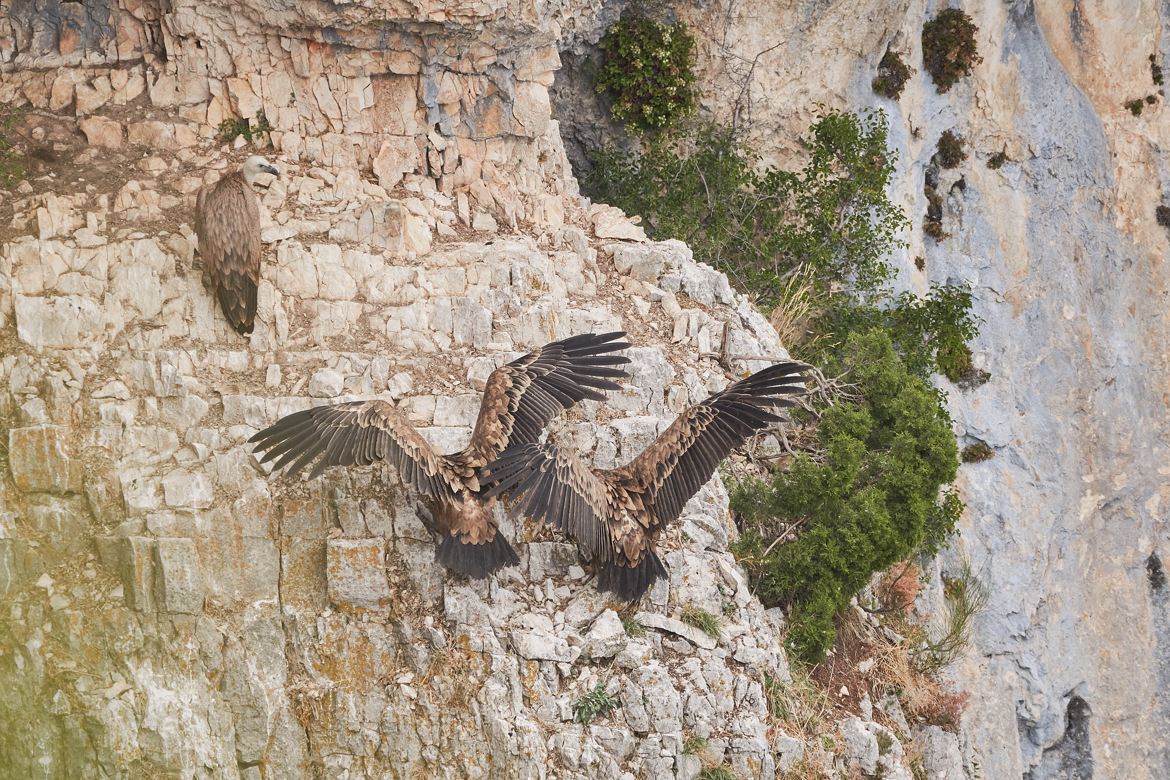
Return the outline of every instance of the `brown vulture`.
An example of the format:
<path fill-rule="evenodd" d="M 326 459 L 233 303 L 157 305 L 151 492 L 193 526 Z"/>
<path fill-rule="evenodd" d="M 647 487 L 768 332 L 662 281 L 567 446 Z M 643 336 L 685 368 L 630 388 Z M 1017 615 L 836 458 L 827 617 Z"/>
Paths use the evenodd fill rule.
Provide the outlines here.
<path fill-rule="evenodd" d="M 513 512 L 550 523 L 571 535 L 600 566 L 597 588 L 630 601 L 638 600 L 654 581 L 668 573 L 654 549 L 654 541 L 665 525 L 678 517 L 687 501 L 708 481 L 719 463 L 755 433 L 782 419 L 768 410 L 792 405 L 791 395 L 803 390 L 802 364 L 787 362 L 768 367 L 730 386 L 683 412 L 664 433 L 628 464 L 612 470 L 592 469 L 574 454 L 549 442 L 528 441 L 512 445 L 482 472 L 486 497 L 504 496 L 517 499 Z"/>
<path fill-rule="evenodd" d="M 261 255 L 260 221 L 258 199 L 252 186 L 259 173 L 279 174 L 278 169 L 259 156 L 250 156 L 240 169 L 199 190 L 196 202 L 196 230 L 199 251 L 203 265 L 203 283 L 217 298 L 232 328 L 241 335 L 253 332 L 256 311 Z"/>
<path fill-rule="evenodd" d="M 536 442 L 552 418 L 583 399 L 602 400 L 602 391 L 620 389 L 615 380 L 628 376 L 620 366 L 629 363 L 629 358 L 611 353 L 627 348 L 623 332 L 580 335 L 554 342 L 494 370 L 487 380 L 476 425 L 466 448 L 450 455 L 437 455 L 397 408 L 383 400 L 351 401 L 292 413 L 250 438 L 258 451 L 266 451 L 260 462 L 275 460 L 274 472 L 286 466 L 291 475 L 318 458 L 310 479 L 331 466 L 367 465 L 381 460 L 395 467 L 405 483 L 418 491 L 431 513 L 440 540 L 435 560 L 469 577 L 480 578 L 519 561 L 512 547 L 499 531 L 492 512 L 495 500 L 482 497 L 479 470 L 509 447 Z"/>

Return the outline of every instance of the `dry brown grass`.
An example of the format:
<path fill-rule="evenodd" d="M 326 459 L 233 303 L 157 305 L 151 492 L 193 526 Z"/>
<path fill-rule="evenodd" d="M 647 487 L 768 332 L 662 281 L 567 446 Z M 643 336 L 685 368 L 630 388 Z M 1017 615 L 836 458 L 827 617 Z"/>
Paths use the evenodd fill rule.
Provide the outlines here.
<path fill-rule="evenodd" d="M 785 348 L 790 350 L 795 346 L 801 344 L 809 334 L 809 326 L 821 307 L 817 295 L 815 283 L 816 275 L 810 267 L 802 264 L 793 271 L 784 282 L 779 294 L 779 301 L 771 313 L 769 319 Z"/>

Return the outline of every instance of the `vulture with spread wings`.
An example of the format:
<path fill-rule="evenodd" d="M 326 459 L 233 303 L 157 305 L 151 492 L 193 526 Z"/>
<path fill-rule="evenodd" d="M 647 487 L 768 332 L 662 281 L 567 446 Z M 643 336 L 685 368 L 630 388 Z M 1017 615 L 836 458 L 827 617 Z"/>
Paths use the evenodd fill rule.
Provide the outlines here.
<path fill-rule="evenodd" d="M 380 400 L 355 401 L 308 409 L 288 415 L 249 439 L 264 454 L 260 462 L 276 460 L 273 471 L 286 467 L 292 475 L 319 457 L 309 477 L 317 477 L 326 467 L 388 463 L 397 469 L 405 483 L 419 492 L 432 515 L 435 531 L 442 537 L 435 556 L 441 564 L 476 579 L 520 561 L 497 527 L 492 510 L 496 499 L 485 499 L 481 492 L 480 470 L 508 447 L 536 442 L 549 421 L 583 399 L 602 400 L 602 391 L 620 389 L 616 381 L 628 375 L 621 367 L 630 359 L 613 353 L 628 347 L 622 331 L 603 334 L 585 334 L 554 342 L 496 369 L 487 380 L 471 442 L 460 452 L 438 456 L 395 406 Z"/>
<path fill-rule="evenodd" d="M 630 601 L 638 600 L 654 581 L 668 573 L 654 549 L 654 541 L 665 525 L 678 517 L 687 501 L 710 479 L 718 464 L 752 435 L 783 419 L 768 410 L 793 405 L 789 396 L 803 390 L 802 364 L 787 362 L 771 366 L 733 384 L 682 413 L 667 430 L 631 462 L 613 470 L 596 470 L 584 464 L 576 455 L 549 442 L 542 444 L 531 441 L 514 444 L 482 472 L 486 497 L 504 496 L 518 499 L 513 509 L 519 514 L 548 522 L 573 536 L 586 553 L 600 563 L 597 587 Z"/>

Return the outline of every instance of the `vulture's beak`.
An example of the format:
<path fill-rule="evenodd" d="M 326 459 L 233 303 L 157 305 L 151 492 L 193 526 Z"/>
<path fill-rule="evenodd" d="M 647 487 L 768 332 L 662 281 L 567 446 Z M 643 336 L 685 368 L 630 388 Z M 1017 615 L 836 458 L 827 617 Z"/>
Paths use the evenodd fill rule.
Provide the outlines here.
<path fill-rule="evenodd" d="M 267 164 L 259 166 L 261 171 L 272 175 L 279 178 L 280 174 L 279 170 L 274 166 Z"/>

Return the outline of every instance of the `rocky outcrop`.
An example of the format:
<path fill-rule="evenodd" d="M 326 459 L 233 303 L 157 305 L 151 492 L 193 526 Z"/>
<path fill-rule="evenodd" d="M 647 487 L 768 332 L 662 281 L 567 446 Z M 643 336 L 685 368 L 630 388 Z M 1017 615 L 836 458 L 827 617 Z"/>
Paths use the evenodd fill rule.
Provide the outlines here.
<path fill-rule="evenodd" d="M 786 355 L 767 321 L 679 242 L 653 243 L 619 211 L 578 201 L 546 102 L 558 25 L 566 35 L 583 9 L 374 3 L 216 4 L 67 4 L 11 3 L 0 94 L 27 109 L 17 128 L 41 145 L 26 180 L 5 196 L 0 271 L 0 415 L 4 422 L 0 492 L 0 681 L 0 764 L 21 777 L 593 777 L 696 778 L 704 765 L 725 764 L 743 778 L 773 777 L 805 760 L 832 764 L 833 756 L 783 729 L 768 707 L 764 684 L 788 679 L 777 614 L 765 614 L 727 548 L 734 531 L 718 476 L 695 497 L 662 545 L 671 573 L 631 617 L 597 594 L 575 548 L 548 532 L 500 520 L 521 555 L 521 566 L 483 582 L 463 581 L 440 570 L 418 507 L 393 475 L 370 469 L 328 474 L 315 482 L 268 477 L 244 444 L 254 430 L 306 405 L 357 396 L 393 399 L 438 449 L 452 451 L 469 437 L 483 383 L 495 365 L 570 332 L 625 328 L 635 344 L 632 380 L 622 392 L 558 421 L 555 432 L 604 467 L 636 454 L 681 409 L 727 383 L 730 373 L 713 358 L 727 326 L 732 353 L 769 361 Z M 194 191 L 253 150 L 216 140 L 219 123 L 245 117 L 284 175 L 261 183 L 264 260 L 256 330 L 246 341 L 230 330 L 201 284 L 191 221 Z M 718 638 L 681 621 L 684 604 L 718 616 Z M 881 766 L 906 774 L 897 750 Z"/>
<path fill-rule="evenodd" d="M 985 778 L 1162 777 L 1169 773 L 1164 747 L 1170 727 L 1163 685 L 1168 644 L 1161 567 L 1165 554 L 1167 403 L 1167 233 L 1155 213 L 1166 202 L 1169 136 L 1164 93 L 1151 67 L 1166 65 L 1166 9 L 1157 2 L 961 4 L 975 21 L 980 64 L 947 94 L 939 95 L 921 65 L 921 28 L 943 5 L 877 0 L 864 3 L 751 4 L 718 2 L 676 10 L 697 31 L 703 112 L 716 120 L 738 126 L 767 159 L 789 164 L 818 104 L 834 108 L 881 107 L 891 119 L 891 139 L 900 160 L 895 192 L 914 224 L 902 262 L 902 284 L 924 292 L 930 282 L 972 283 L 983 331 L 975 344 L 975 363 L 993 377 L 977 390 L 946 387 L 961 437 L 988 443 L 996 457 L 963 470 L 962 485 L 968 508 L 957 548 L 943 560 L 949 569 L 965 554 L 992 590 L 991 605 L 977 622 L 973 651 L 953 672 L 973 698 L 964 722 L 966 775 Z M 918 229 L 928 206 L 923 182 L 939 138 L 948 129 L 966 138 L 971 157 L 937 184 L 947 240 L 935 242 Z M 894 48 L 916 72 L 898 102 L 875 97 L 869 84 L 886 49 Z"/>

